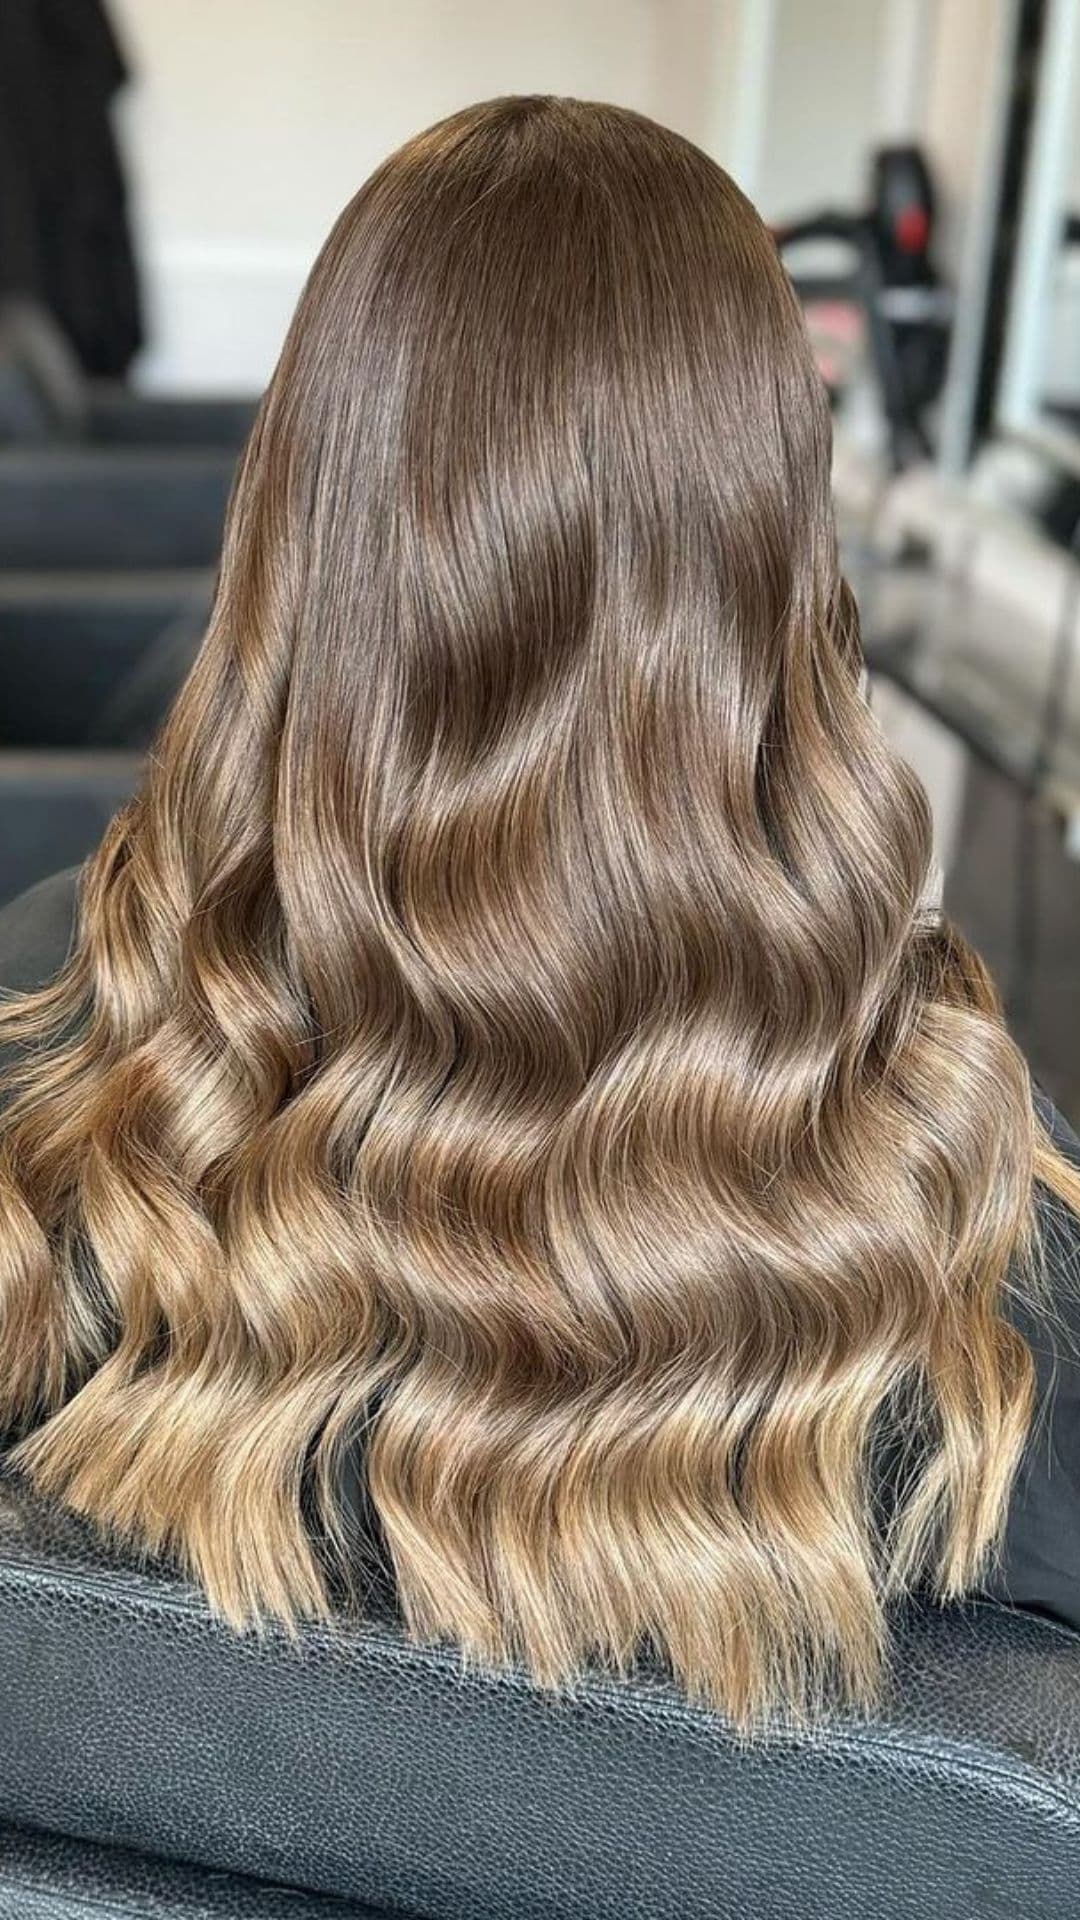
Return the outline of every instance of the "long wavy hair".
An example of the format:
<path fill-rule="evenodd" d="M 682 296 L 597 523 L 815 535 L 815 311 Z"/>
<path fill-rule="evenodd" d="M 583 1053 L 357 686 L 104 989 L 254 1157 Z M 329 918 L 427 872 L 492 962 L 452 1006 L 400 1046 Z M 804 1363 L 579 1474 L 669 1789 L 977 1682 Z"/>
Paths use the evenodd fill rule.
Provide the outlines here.
<path fill-rule="evenodd" d="M 1032 1408 L 1032 1358 L 1002 1306 L 1031 1242 L 1035 1178 L 1076 1202 L 1076 1183 L 1036 1125 L 1028 1076 L 977 958 L 926 903 L 931 844 L 926 798 L 862 699 L 856 614 L 836 562 L 827 405 L 794 297 L 765 227 L 728 177 L 691 144 L 630 111 L 527 96 L 459 112 L 391 156 L 342 213 L 315 265 L 238 470 L 210 630 L 153 752 L 146 781 L 84 870 L 72 956 L 54 982 L 3 1010 L 0 1035 L 19 1044 L 0 1135 L 0 1418 L 31 1481 L 110 1530 L 180 1561 L 236 1624 L 362 1602 L 363 1547 L 344 1517 L 341 1473 L 356 1449 L 409 1631 L 559 1685 L 590 1659 L 625 1671 L 643 1647 L 739 1723 L 873 1697 L 882 1680 L 890 1597 L 922 1584 L 947 1597 L 969 1589 L 994 1548 Z"/>

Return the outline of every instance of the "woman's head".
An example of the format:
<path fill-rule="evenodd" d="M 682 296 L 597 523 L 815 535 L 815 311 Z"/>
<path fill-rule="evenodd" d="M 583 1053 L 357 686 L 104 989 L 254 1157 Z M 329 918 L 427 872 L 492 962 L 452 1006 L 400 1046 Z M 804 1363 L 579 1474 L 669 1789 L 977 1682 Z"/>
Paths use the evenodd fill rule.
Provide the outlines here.
<path fill-rule="evenodd" d="M 1035 1160 L 1064 1192 L 1068 1179 L 1035 1135 L 1026 1076 L 976 961 L 923 907 L 930 847 L 926 803 L 860 700 L 857 623 L 837 566 L 830 506 L 828 413 L 793 296 L 763 225 L 727 176 L 676 135 L 615 107 L 525 97 L 459 113 L 394 154 L 347 207 L 316 263 L 240 468 L 210 631 L 136 798 L 86 872 L 76 952 L 56 984 L 2 1016 L 9 1032 L 53 1038 L 25 1071 L 0 1133 L 0 1352 L 9 1420 L 29 1431 L 17 1457 L 42 1486 L 145 1543 L 177 1552 L 230 1615 L 315 1610 L 360 1561 L 336 1493 L 342 1451 L 362 1437 L 370 1492 L 409 1624 L 490 1660 L 518 1654 L 547 1682 L 593 1654 L 622 1666 L 651 1641 L 688 1685 L 743 1718 L 875 1685 L 888 1593 L 922 1577 L 959 1591 L 993 1544 L 1029 1412 L 1030 1358 L 999 1312 L 1007 1265 L 1025 1243 Z M 883 1519 L 873 1493 L 882 1448 L 900 1460 L 896 1509 Z"/>
<path fill-rule="evenodd" d="M 343 801 L 352 828 L 359 820 L 341 770 L 363 771 L 365 817 L 408 833 L 414 792 L 444 754 L 458 772 L 494 771 L 498 754 L 570 742 L 570 720 L 594 733 L 607 779 L 605 727 L 637 753 L 657 806 L 694 801 L 672 758 L 708 761 L 697 777 L 724 783 L 730 812 L 753 810 L 761 746 L 777 694 L 815 669 L 855 678 L 857 641 L 836 565 L 830 501 L 828 409 L 795 300 L 766 229 L 727 175 L 681 138 L 628 111 L 567 100 L 512 98 L 465 111 L 408 144 L 376 173 L 341 216 L 310 277 L 244 462 L 229 530 L 217 618 L 199 677 L 208 681 L 227 657 L 245 686 L 257 760 L 282 729 L 282 820 Z M 337 907 L 319 886 L 313 907 L 339 926 Z M 237 755 L 243 743 L 225 727 L 221 745 Z"/>

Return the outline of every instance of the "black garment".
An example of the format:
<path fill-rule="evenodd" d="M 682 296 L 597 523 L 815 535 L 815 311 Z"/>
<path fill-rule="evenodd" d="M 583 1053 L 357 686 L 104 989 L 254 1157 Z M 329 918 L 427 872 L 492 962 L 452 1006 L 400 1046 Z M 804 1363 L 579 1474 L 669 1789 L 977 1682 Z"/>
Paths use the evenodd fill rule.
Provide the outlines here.
<path fill-rule="evenodd" d="M 138 286 L 127 216 L 125 184 L 109 114 L 112 97 L 127 77 L 123 59 L 100 0 L 4 0 L 0 8 L 0 294 L 30 295 L 49 308 L 68 336 L 87 374 L 122 377 L 142 340 Z"/>
<path fill-rule="evenodd" d="M 1015 1302 L 1007 1308 L 1033 1350 L 1038 1376 L 1038 1408 L 1015 1489 L 998 1569 L 985 1584 L 986 1591 L 1013 1604 L 1050 1615 L 1080 1631 L 1080 1223 L 1061 1203 L 1044 1195 L 1038 1206 L 1047 1253 L 1048 1301 L 1045 1313 Z M 0 987 L 24 990 L 45 982 L 65 960 L 72 935 L 76 868 L 39 883 L 0 911 Z M 348 1464 L 343 1494 L 362 1535 L 377 1545 L 377 1527 L 365 1493 L 363 1471 L 355 1455 Z M 1041 1094 L 1036 1101 L 1061 1151 L 1080 1168 L 1080 1140 Z"/>

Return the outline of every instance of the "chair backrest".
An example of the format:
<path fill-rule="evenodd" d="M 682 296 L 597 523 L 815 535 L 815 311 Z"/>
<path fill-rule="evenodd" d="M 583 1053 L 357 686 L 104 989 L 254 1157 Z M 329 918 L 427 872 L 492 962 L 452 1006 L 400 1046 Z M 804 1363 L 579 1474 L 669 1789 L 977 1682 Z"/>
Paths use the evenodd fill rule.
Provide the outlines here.
<path fill-rule="evenodd" d="M 746 1749 L 717 1715 L 687 1706 L 658 1674 L 623 1683 L 589 1675 L 568 1698 L 539 1693 L 519 1673 L 466 1673 L 453 1650 L 410 1646 L 392 1620 L 239 1637 L 212 1617 L 200 1597 L 161 1567 L 136 1565 L 101 1549 L 83 1525 L 42 1506 L 4 1475 L 0 1487 L 0 1825 L 97 1847 L 310 1891 L 320 1914 L 327 1896 L 416 1920 L 745 1920 L 927 1920 L 1063 1917 L 1080 1907 L 1080 1637 L 990 1604 L 913 1614 L 901 1623 L 890 1708 L 874 1720 L 846 1720 Z"/>

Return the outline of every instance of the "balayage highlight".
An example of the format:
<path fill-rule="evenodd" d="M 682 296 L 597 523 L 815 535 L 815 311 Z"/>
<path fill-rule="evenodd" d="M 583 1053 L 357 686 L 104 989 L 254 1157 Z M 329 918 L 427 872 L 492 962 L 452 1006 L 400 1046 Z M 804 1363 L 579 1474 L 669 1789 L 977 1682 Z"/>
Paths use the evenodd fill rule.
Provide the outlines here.
<path fill-rule="evenodd" d="M 365 1551 L 342 1517 L 341 1463 L 362 1434 L 368 1486 L 409 1628 L 558 1685 L 590 1658 L 624 1669 L 651 1643 L 688 1690 L 748 1725 L 880 1688 L 889 1598 L 924 1580 L 946 1597 L 971 1586 L 997 1539 L 1032 1404 L 1032 1360 L 1001 1306 L 1029 1246 L 1035 1175 L 1075 1205 L 1078 1185 L 1036 1127 L 1027 1075 L 978 960 L 925 903 L 931 838 L 925 798 L 860 699 L 857 618 L 835 556 L 827 408 L 794 298 L 763 226 L 726 175 L 678 136 L 613 107 L 526 97 L 459 113 L 393 155 L 346 208 L 316 264 L 239 468 L 210 631 L 161 736 L 145 783 L 84 871 L 74 953 L 55 983 L 0 1010 L 0 1036 L 26 1046 L 0 1127 L 0 1419 L 34 1483 L 114 1530 L 179 1558 L 231 1620 L 325 1612 L 342 1588 L 361 1605 Z M 895 1464 L 896 1501 L 884 1512 L 874 1491 L 884 1457 Z"/>

